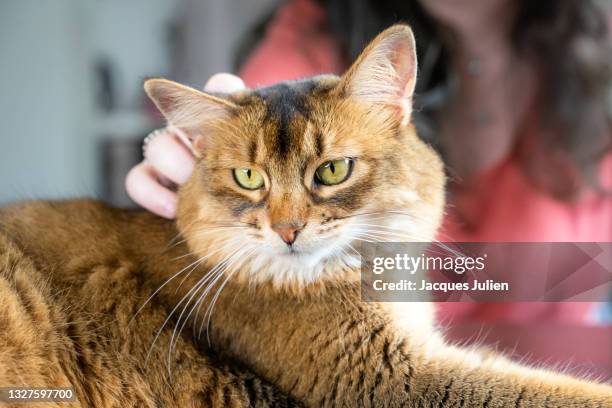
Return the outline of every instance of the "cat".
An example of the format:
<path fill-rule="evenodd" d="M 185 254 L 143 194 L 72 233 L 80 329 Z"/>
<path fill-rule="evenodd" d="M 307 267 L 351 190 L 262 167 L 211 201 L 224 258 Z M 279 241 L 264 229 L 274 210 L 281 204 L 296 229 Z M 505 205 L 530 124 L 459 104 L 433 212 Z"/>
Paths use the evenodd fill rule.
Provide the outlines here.
<path fill-rule="evenodd" d="M 324 76 L 229 94 L 209 94 L 163 79 L 148 79 L 144 89 L 170 123 L 188 133 L 198 161 L 190 180 L 180 190 L 176 224 L 145 212 L 114 209 L 94 200 L 16 203 L 0 211 L 0 386 L 73 387 L 78 398 L 73 406 L 104 407 L 346 406 L 351 407 L 612 407 L 612 387 L 543 370 L 523 367 L 491 352 L 447 345 L 435 327 L 431 303 L 372 303 L 359 300 L 359 257 L 354 250 L 360 241 L 433 241 L 443 213 L 445 180 L 442 162 L 432 148 L 419 139 L 410 121 L 417 62 L 411 28 L 397 24 L 378 35 L 342 77 Z"/>

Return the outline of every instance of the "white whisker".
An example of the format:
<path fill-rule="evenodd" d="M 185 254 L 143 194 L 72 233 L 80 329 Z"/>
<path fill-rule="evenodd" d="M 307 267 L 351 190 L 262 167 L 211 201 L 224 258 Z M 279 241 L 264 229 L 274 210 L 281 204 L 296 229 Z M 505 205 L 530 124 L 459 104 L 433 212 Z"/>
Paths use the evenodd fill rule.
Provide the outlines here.
<path fill-rule="evenodd" d="M 195 286 L 191 288 L 187 294 L 178 304 L 182 303 L 186 297 L 188 297 L 178 318 L 170 340 L 168 356 L 168 368 L 170 372 L 171 355 L 177 332 L 178 326 L 181 325 L 179 332 L 183 329 L 191 314 L 190 312 L 181 326 L 182 318 L 187 308 L 199 291 L 206 283 L 212 279 L 217 280 L 221 274 L 219 270 L 222 266 L 231 256 L 227 257 L 216 266 L 205 274 L 205 276 L 199 280 Z M 172 313 L 177 309 L 175 308 Z"/>

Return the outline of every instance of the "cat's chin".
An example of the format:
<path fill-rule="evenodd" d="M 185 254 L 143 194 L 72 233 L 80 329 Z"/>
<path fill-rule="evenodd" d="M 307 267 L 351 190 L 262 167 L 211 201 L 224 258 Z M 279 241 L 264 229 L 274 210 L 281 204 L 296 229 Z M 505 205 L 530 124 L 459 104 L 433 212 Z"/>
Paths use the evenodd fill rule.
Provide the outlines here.
<path fill-rule="evenodd" d="M 298 290 L 328 282 L 342 282 L 355 281 L 359 280 L 360 257 L 352 255 L 342 255 L 330 253 L 325 249 L 300 249 L 288 247 L 275 253 L 261 254 L 252 258 L 236 276 L 239 281 L 258 284 L 271 284 L 276 288 L 281 289 Z"/>

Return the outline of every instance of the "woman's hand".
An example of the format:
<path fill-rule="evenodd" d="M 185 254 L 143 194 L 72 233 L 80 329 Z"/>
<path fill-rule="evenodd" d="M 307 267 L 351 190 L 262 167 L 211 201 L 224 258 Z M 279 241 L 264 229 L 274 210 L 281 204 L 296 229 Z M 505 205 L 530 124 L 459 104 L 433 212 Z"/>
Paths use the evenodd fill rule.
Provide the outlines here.
<path fill-rule="evenodd" d="M 193 170 L 195 162 L 189 136 L 179 129 L 169 126 L 147 144 L 143 161 L 131 169 L 126 178 L 126 188 L 129 195 L 136 203 L 156 214 L 168 218 L 174 218 L 176 213 L 177 199 L 176 188 L 186 182 Z M 243 89 L 245 86 L 242 80 L 234 75 L 222 73 L 214 75 L 210 78 L 205 86 L 204 90 L 210 92 L 229 93 Z"/>

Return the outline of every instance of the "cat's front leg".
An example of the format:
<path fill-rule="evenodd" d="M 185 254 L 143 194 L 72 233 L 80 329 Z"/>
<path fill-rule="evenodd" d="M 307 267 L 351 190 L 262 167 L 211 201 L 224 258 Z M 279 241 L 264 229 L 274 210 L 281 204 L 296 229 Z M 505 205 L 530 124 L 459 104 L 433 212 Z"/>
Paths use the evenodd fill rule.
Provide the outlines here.
<path fill-rule="evenodd" d="M 385 314 L 391 316 L 394 333 L 389 333 L 390 338 L 402 343 L 400 348 L 395 352 L 402 357 L 400 365 L 406 365 L 407 360 L 411 359 L 408 381 L 389 375 L 391 385 L 397 380 L 407 388 L 410 398 L 417 406 L 474 407 L 612 407 L 612 387 L 606 385 L 579 379 L 542 369 L 536 369 L 519 365 L 496 353 L 472 347 L 459 347 L 447 345 L 438 330 L 430 330 L 428 334 L 422 325 L 411 317 L 422 305 L 411 303 L 395 303 L 384 305 Z"/>
<path fill-rule="evenodd" d="M 559 374 L 551 371 L 521 366 L 501 356 L 473 348 L 448 346 L 437 331 L 426 326 L 427 305 L 414 303 L 403 309 L 399 304 L 386 305 L 364 304 L 353 322 L 344 332 L 344 339 L 335 341 L 335 357 L 327 367 L 330 373 L 335 370 L 334 376 L 327 387 L 324 381 L 320 383 L 320 389 L 316 398 L 308 401 L 314 406 L 332 406 L 347 403 L 357 406 L 378 406 L 445 407 L 601 408 L 612 407 L 612 387 Z"/>
<path fill-rule="evenodd" d="M 346 287 L 326 291 L 325 296 L 292 298 L 249 291 L 234 293 L 222 299 L 214 329 L 216 339 L 229 353 L 245 362 L 255 373 L 273 383 L 281 390 L 312 407 L 330 406 L 373 407 L 383 406 L 452 407 L 612 407 L 612 388 L 545 371 L 522 367 L 498 356 L 488 356 L 478 351 L 447 346 L 432 327 L 427 304 L 413 304 L 401 314 L 396 306 L 361 302 L 356 290 Z"/>

